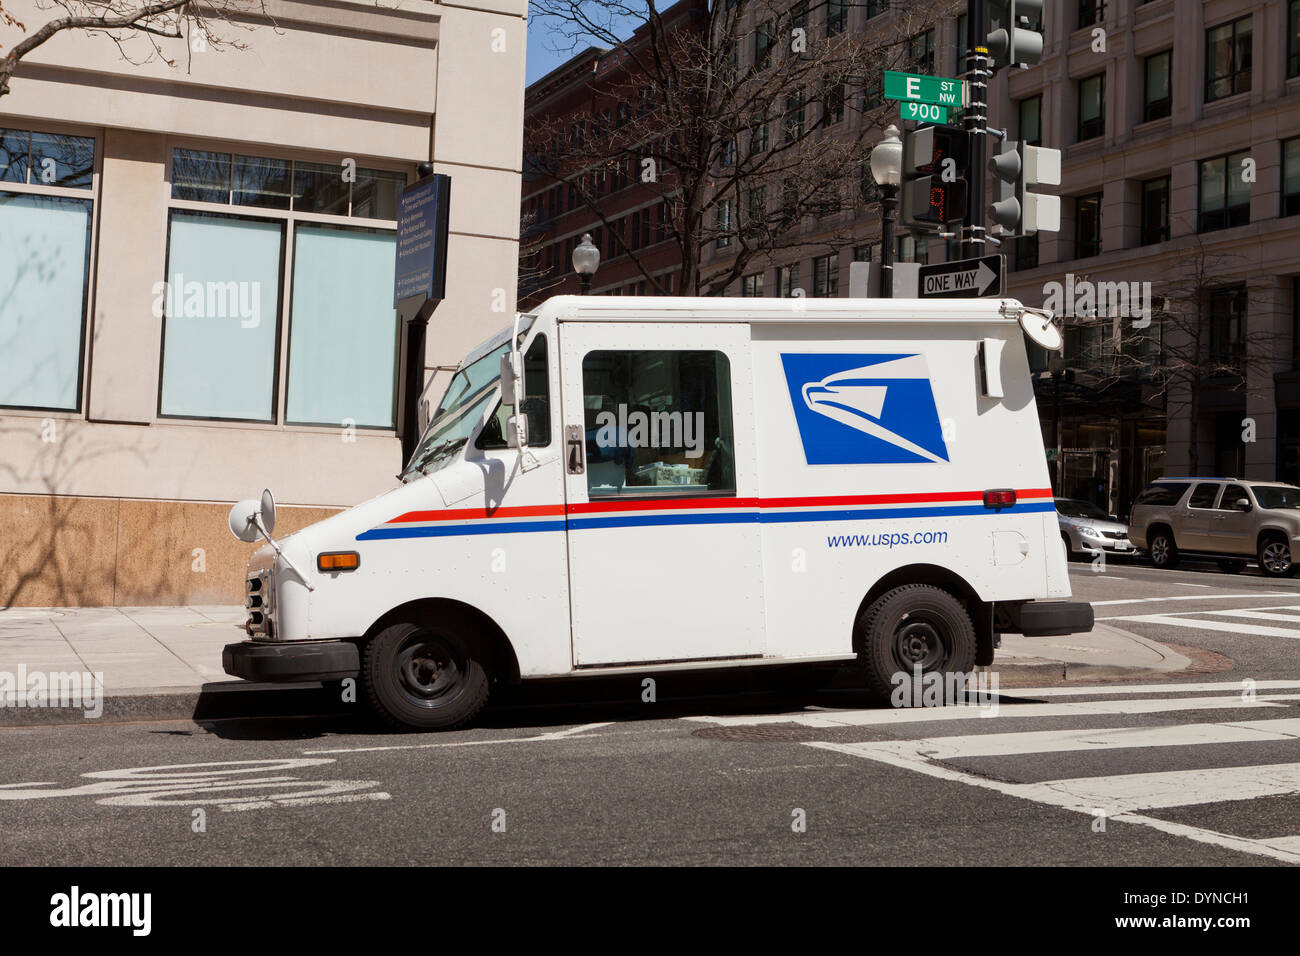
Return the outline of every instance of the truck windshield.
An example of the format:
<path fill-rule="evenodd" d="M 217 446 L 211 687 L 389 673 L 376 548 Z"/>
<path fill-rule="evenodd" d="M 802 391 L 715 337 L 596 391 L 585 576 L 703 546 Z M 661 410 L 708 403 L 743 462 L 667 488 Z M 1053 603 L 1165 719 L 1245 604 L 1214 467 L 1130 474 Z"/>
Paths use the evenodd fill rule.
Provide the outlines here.
<path fill-rule="evenodd" d="M 1300 488 L 1277 486 L 1251 486 L 1260 507 L 1264 509 L 1291 509 L 1300 508 Z"/>
<path fill-rule="evenodd" d="M 442 398 L 410 462 L 399 477 L 403 480 L 437 470 L 453 460 L 480 422 L 486 404 L 493 394 L 500 377 L 500 357 L 511 347 L 508 339 L 489 353 L 457 371 Z"/>

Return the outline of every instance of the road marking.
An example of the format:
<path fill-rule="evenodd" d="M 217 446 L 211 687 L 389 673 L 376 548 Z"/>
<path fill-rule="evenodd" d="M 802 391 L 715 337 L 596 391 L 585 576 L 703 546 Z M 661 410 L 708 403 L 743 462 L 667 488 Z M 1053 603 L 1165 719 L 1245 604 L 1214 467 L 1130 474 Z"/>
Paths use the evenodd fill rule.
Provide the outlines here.
<path fill-rule="evenodd" d="M 939 760 L 1132 748 L 1169 747 L 1264 741 L 1300 740 L 1300 718 L 1279 718 L 1250 721 L 1188 724 L 1167 726 L 1053 730 L 1016 733 L 980 734 L 895 741 L 873 742 L 873 747 L 905 755 L 911 753 L 929 760 Z"/>
<path fill-rule="evenodd" d="M 1282 592 L 1267 592 L 1201 595 L 1190 595 L 1178 594 L 1166 596 L 1111 600 L 1090 602 L 1094 607 L 1101 606 L 1109 606 L 1160 601 L 1169 601 L 1250 599 L 1270 597 L 1286 597 L 1295 598 L 1296 592 L 1291 591 Z"/>
<path fill-rule="evenodd" d="M 431 749 L 515 743 L 529 743 L 570 738 L 590 730 L 608 726 L 614 722 L 601 722 L 582 725 L 565 730 L 524 737 L 407 745 L 397 745 L 349 748 L 341 748 L 301 751 L 306 755 L 392 751 L 416 749 Z M 599 737 L 604 735 L 595 734 L 583 736 Z"/>
<path fill-rule="evenodd" d="M 1240 693 L 1230 696 L 1175 699 L 1106 700 L 1065 703 L 1001 704 L 996 712 L 987 707 L 960 706 L 828 711 L 804 711 L 780 714 L 733 716 L 690 716 L 682 719 L 726 726 L 741 726 L 775 723 L 793 723 L 816 728 L 885 725 L 921 722 L 978 719 L 982 717 L 1007 717 L 1030 718 L 1106 715 L 1129 715 L 1196 710 L 1272 707 L 1285 707 L 1284 701 L 1300 700 L 1300 694 L 1282 694 L 1258 695 L 1246 701 Z"/>
<path fill-rule="evenodd" d="M 284 806 L 299 806 L 381 800 L 391 800 L 391 795 L 385 792 L 371 792 L 330 796 L 287 798 L 278 798 L 260 801 L 219 805 L 219 810 L 227 812 L 274 808 Z"/>
<path fill-rule="evenodd" d="M 1205 613 L 1249 619 L 1284 622 L 1290 622 L 1300 626 L 1300 616 L 1272 613 L 1268 611 L 1283 610 L 1300 610 L 1300 606 L 1289 606 L 1283 608 L 1216 610 Z"/>
<path fill-rule="evenodd" d="M 1225 633 L 1300 639 L 1300 628 L 1293 629 L 1244 624 L 1199 618 L 1191 618 L 1176 616 L 1172 614 L 1153 614 L 1111 618 L 1106 618 L 1102 620 L 1120 620 L 1129 622 L 1162 624 L 1216 631 Z"/>
<path fill-rule="evenodd" d="M 1205 588 L 1210 588 L 1212 585 L 1180 582 L 1170 582 L 1178 586 Z"/>
<path fill-rule="evenodd" d="M 1150 684 L 1140 684 L 1128 686 L 1112 685 L 1093 687 L 1084 686 L 1068 687 L 1010 688 L 999 694 L 1002 699 L 1010 697 L 1052 697 L 1121 694 L 1133 695 L 1159 693 L 1189 693 L 1242 690 L 1245 681 L 1229 681 L 1227 682 Z M 1255 690 L 1283 690 L 1300 688 L 1300 681 L 1284 680 L 1260 680 L 1253 683 Z"/>
<path fill-rule="evenodd" d="M 869 751 L 870 744 L 845 744 L 826 742 L 807 742 L 803 745 L 877 761 L 939 779 L 966 784 L 1092 816 L 1097 809 L 1106 809 L 1093 792 L 1083 790 L 1088 781 L 1061 780 L 1038 784 L 1009 783 L 978 776 L 930 762 L 920 757 L 905 757 L 880 749 Z M 1146 798 L 1173 790 L 1185 797 L 1203 784 L 1221 793 L 1230 783 L 1234 793 L 1254 792 L 1258 795 L 1300 792 L 1300 764 L 1225 769 L 1226 779 L 1212 771 L 1183 772 L 1176 781 L 1169 774 L 1144 774 Z M 1253 840 L 1198 827 L 1166 821 L 1121 809 L 1106 813 L 1109 821 L 1136 824 L 1220 847 L 1294 863 L 1300 863 L 1300 842 L 1293 837 Z M 1128 800 L 1135 799 L 1139 786 L 1129 786 Z M 1069 792 L 1069 785 L 1079 785 L 1080 794 Z M 1117 778 L 1088 778 L 1093 781 Z M 1244 799 L 1239 796 L 1226 799 Z"/>

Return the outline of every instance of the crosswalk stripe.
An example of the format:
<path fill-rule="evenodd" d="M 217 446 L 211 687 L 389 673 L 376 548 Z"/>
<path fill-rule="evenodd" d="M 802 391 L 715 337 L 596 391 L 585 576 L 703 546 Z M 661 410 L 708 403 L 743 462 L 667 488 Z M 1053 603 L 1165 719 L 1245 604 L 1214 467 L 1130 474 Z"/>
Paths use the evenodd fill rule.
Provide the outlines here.
<path fill-rule="evenodd" d="M 690 716 L 682 719 L 726 726 L 741 726 L 775 723 L 793 723 L 815 728 L 824 728 L 975 719 L 992 716 L 1035 718 L 1068 716 L 1127 715 L 1197 710 L 1274 707 L 1284 707 L 1283 701 L 1300 700 L 1300 694 L 1259 694 L 1247 701 L 1239 693 L 1231 696 L 1184 698 L 1102 700 L 1058 703 L 1000 704 L 996 712 L 990 708 L 969 706 L 930 707 L 836 711 L 824 710 L 776 714 L 729 716 Z"/>
<path fill-rule="evenodd" d="M 1068 804 L 1105 808 L 1113 813 L 1206 804 L 1300 793 L 1300 762 L 1240 767 L 1226 767 L 1053 780 L 1029 786 L 1039 791 L 1033 799 L 1064 806 Z"/>
<path fill-rule="evenodd" d="M 1002 697 L 1051 697 L 1105 695 L 1117 694 L 1136 695 L 1158 693 L 1189 693 L 1242 690 L 1244 681 L 1222 682 L 1116 685 L 1024 688 L 1008 688 L 1002 693 Z M 1252 682 L 1255 691 L 1294 689 L 1300 688 L 1300 681 L 1280 680 L 1261 680 Z"/>
<path fill-rule="evenodd" d="M 949 760 L 961 758 L 1039 754 L 1126 748 L 1143 748 L 1295 740 L 1300 740 L 1300 718 L 1280 718 L 1250 721 L 1177 725 L 1173 726 L 1100 729 L 1076 729 L 1014 733 L 982 734 L 895 741 L 872 742 L 866 746 L 902 753 L 911 752 L 930 760 Z"/>
<path fill-rule="evenodd" d="M 1295 598 L 1295 592 L 1281 591 L 1283 592 L 1266 592 L 1202 595 L 1175 594 L 1166 596 L 1095 601 L 1090 602 L 1094 607 L 1176 600 L 1180 602 L 1199 600 L 1225 600 L 1251 598 L 1280 597 Z"/>
<path fill-rule="evenodd" d="M 1141 623 L 1151 623 L 1218 631 L 1225 631 L 1229 633 L 1288 638 L 1295 639 L 1300 637 L 1300 628 L 1293 629 L 1220 621 L 1210 619 L 1181 617 L 1168 614 L 1151 614 L 1101 619 Z"/>
<path fill-rule="evenodd" d="M 1233 609 L 1231 610 L 1216 610 L 1209 612 L 1202 612 L 1216 615 L 1257 620 L 1287 622 L 1300 625 L 1300 616 L 1274 613 L 1264 610 Z M 1296 606 L 1290 609 L 1300 610 L 1300 606 Z"/>

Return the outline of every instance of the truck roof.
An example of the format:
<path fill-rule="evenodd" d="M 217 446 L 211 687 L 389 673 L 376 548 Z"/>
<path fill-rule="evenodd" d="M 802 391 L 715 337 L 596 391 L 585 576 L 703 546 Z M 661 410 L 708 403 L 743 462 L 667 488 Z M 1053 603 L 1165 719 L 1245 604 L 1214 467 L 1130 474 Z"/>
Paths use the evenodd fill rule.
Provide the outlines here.
<path fill-rule="evenodd" d="M 1017 322 L 1024 308 L 1018 300 L 1006 298 L 960 299 L 907 299 L 672 297 L 589 296 L 566 295 L 548 298 L 531 315 L 553 317 L 557 322 L 614 321 L 733 323 L 761 324 L 812 320 L 831 323 L 894 322 L 910 320 L 965 324 L 986 324 L 992 321 Z"/>

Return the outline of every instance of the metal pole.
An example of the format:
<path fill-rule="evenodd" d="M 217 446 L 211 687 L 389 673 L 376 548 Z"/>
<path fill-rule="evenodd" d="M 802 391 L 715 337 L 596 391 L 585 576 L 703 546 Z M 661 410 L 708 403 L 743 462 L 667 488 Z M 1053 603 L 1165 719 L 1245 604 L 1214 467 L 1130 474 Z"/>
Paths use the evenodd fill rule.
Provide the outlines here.
<path fill-rule="evenodd" d="M 592 281 L 592 276 L 579 273 L 580 289 L 580 295 L 589 295 Z"/>
<path fill-rule="evenodd" d="M 982 256 L 985 250 L 985 223 L 987 115 L 987 81 L 989 60 L 984 42 L 988 26 L 987 0 L 968 0 L 967 21 L 968 47 L 966 64 L 970 95 L 970 101 L 965 110 L 965 128 L 969 133 L 970 169 L 967 224 L 963 244 L 963 256 L 967 258 Z"/>
<path fill-rule="evenodd" d="M 418 425 L 419 403 L 424 384 L 425 352 L 428 313 L 422 308 L 416 316 L 406 323 L 407 333 L 405 360 L 405 391 L 402 410 L 403 420 L 402 449 L 403 465 L 410 462 L 420 438 Z"/>
<path fill-rule="evenodd" d="M 899 187 L 895 185 L 882 186 L 882 239 L 881 262 L 881 296 L 885 298 L 893 298 L 893 272 L 895 252 L 894 222 L 895 223 Z"/>
<path fill-rule="evenodd" d="M 1064 496 L 1060 478 L 1063 455 L 1061 447 L 1061 414 L 1060 383 L 1064 375 L 1064 370 L 1052 372 L 1054 387 L 1054 406 L 1053 439 L 1056 449 L 1056 456 L 1053 469 L 1054 491 L 1058 497 Z"/>

